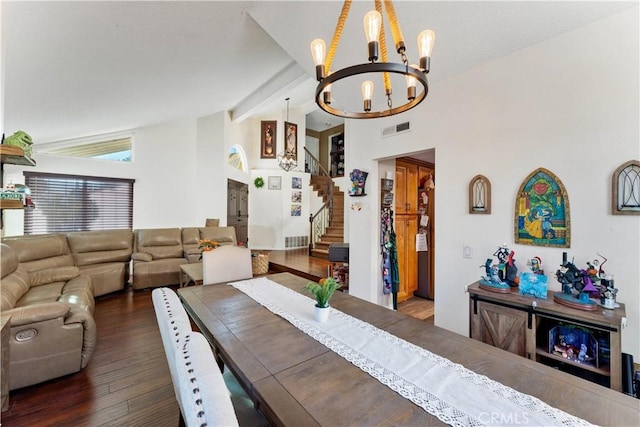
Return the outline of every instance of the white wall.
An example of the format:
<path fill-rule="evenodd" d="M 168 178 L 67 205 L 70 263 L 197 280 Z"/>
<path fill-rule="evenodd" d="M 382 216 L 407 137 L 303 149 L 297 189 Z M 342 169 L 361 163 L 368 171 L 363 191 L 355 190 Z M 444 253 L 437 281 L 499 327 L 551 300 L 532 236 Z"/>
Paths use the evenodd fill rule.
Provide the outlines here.
<path fill-rule="evenodd" d="M 227 225 L 227 187 L 226 174 L 228 149 L 225 144 L 225 112 L 220 112 L 197 120 L 197 140 L 194 172 L 198 182 L 193 182 L 192 187 L 199 189 L 191 209 L 197 214 L 196 221 L 190 226 L 204 226 L 205 218 L 218 218 L 221 225 Z M 188 205 L 183 208 L 188 208 Z"/>
<path fill-rule="evenodd" d="M 287 172 L 280 168 L 276 159 L 260 159 L 260 120 L 277 120 L 276 143 L 276 153 L 284 152 L 284 123 L 287 119 L 287 113 L 285 109 L 271 115 L 244 121 L 236 126 L 243 130 L 249 145 L 247 151 L 251 153 L 251 174 L 249 190 L 249 246 L 254 249 L 285 249 L 285 236 L 304 236 L 309 234 L 309 225 L 308 221 L 312 196 L 309 189 L 309 174 L 304 173 L 305 113 L 301 109 L 293 108 L 289 110 L 288 121 L 298 125 L 297 168 Z M 302 211 L 300 217 L 291 217 L 290 212 L 292 203 L 291 198 L 292 191 L 291 180 L 293 176 L 302 178 Z M 280 176 L 282 181 L 281 190 L 268 190 L 268 176 Z M 253 180 L 259 176 L 265 180 L 265 187 L 261 189 L 256 189 L 253 184 Z"/>
<path fill-rule="evenodd" d="M 318 138 L 306 135 L 305 138 L 305 143 L 304 147 L 315 157 L 319 159 L 320 155 L 319 148 L 319 140 Z"/>
<path fill-rule="evenodd" d="M 206 217 L 219 217 L 224 225 L 226 221 L 226 155 L 220 155 L 225 148 L 221 143 L 224 128 L 223 113 L 219 115 L 201 119 L 175 121 L 133 130 L 133 161 L 129 163 L 94 159 L 72 158 L 39 154 L 34 156 L 37 163 L 36 167 L 5 165 L 5 179 L 18 183 L 24 183 L 23 170 L 42 172 L 135 179 L 133 228 L 149 228 L 203 226 Z M 4 236 L 23 234 L 23 211 L 4 211 Z"/>
<path fill-rule="evenodd" d="M 444 81 L 432 83 L 427 101 L 403 117 L 372 121 L 346 121 L 347 170 L 358 168 L 376 172 L 375 160 L 433 148 L 436 154 L 435 272 L 436 278 L 435 324 L 468 335 L 468 297 L 463 287 L 479 279 L 482 272 L 479 267 L 498 245 L 506 242 L 515 252 L 519 268 L 526 271 L 525 260 L 534 256 L 542 257 L 548 275 L 552 277 L 565 250 L 581 266 L 594 259 L 598 251 L 608 257 L 607 272 L 615 274 L 619 301 L 626 304 L 629 327 L 623 331 L 623 350 L 640 360 L 640 216 L 614 216 L 610 214 L 611 174 L 621 163 L 640 158 L 639 114 L 639 37 L 638 11 L 636 7 L 518 52 Z M 546 167 L 563 181 L 569 196 L 572 236 L 570 249 L 514 245 L 513 217 L 516 192 L 523 179 L 537 167 Z M 373 195 L 379 193 L 379 177 L 370 173 L 367 185 L 372 197 L 365 197 L 372 208 L 364 214 L 347 211 L 353 221 L 349 233 L 351 260 L 351 293 L 369 300 L 385 304 L 379 272 L 377 199 Z M 480 172 L 492 182 L 492 215 L 468 215 L 468 181 Z M 380 139 L 380 128 L 408 119 L 412 121 L 414 131 L 391 138 Z M 473 248 L 473 259 L 464 259 L 461 253 L 464 242 Z M 550 277 L 550 288 L 560 290 L 556 280 Z"/>
<path fill-rule="evenodd" d="M 197 190 L 193 185 L 196 180 L 195 170 L 192 165 L 195 154 L 195 146 L 196 124 L 195 120 L 184 120 L 133 130 L 133 162 L 117 162 L 105 160 L 62 157 L 40 154 L 34 156 L 37 164 L 34 168 L 5 164 L 5 181 L 11 180 L 15 183 L 24 183 L 23 171 L 44 172 L 78 175 L 98 176 L 135 179 L 133 228 L 146 228 L 172 227 L 196 223 L 196 210 L 187 207 L 196 199 Z M 4 236 L 23 234 L 23 211 L 4 211 Z"/>
<path fill-rule="evenodd" d="M 311 200 L 312 196 L 309 185 L 310 175 L 299 171 L 287 172 L 281 169 L 252 169 L 251 174 L 250 195 L 249 199 L 250 221 L 249 227 L 250 245 L 251 249 L 285 249 L 285 236 L 307 236 L 309 232 L 309 219 Z M 291 216 L 292 196 L 293 191 L 302 191 L 301 216 Z M 269 177 L 281 177 L 281 189 L 277 190 L 268 188 Z M 292 189 L 292 177 L 299 177 L 302 181 L 302 189 Z M 253 180 L 258 177 L 262 177 L 265 183 L 264 187 L 259 189 L 254 187 Z"/>
<path fill-rule="evenodd" d="M 192 167 L 196 156 L 196 145 L 197 125 L 196 120 L 183 120 L 140 129 L 135 132 L 133 174 L 136 181 L 134 189 L 134 228 L 154 228 L 186 226 L 204 224 L 204 219 L 197 218 L 198 192 L 196 168 Z"/>

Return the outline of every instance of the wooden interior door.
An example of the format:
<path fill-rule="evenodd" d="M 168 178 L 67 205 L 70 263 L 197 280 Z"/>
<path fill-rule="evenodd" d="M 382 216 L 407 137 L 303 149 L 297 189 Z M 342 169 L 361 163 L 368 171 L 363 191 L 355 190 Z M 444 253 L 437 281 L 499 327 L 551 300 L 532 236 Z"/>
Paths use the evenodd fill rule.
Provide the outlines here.
<path fill-rule="evenodd" d="M 405 300 L 414 296 L 414 292 L 420 288 L 419 296 L 433 298 L 433 251 L 431 246 L 433 239 L 426 238 L 430 249 L 426 252 L 416 253 L 416 235 L 419 230 L 420 213 L 419 204 L 421 178 L 424 173 L 433 173 L 433 168 L 428 168 L 426 163 L 410 159 L 397 159 L 396 163 L 395 176 L 395 228 L 398 245 L 398 259 L 400 278 L 400 283 L 398 295 L 398 301 Z M 426 276 L 418 276 L 424 263 L 427 268 Z M 424 286 L 419 284 L 428 281 L 429 291 L 424 290 Z M 428 262 L 425 257 L 430 257 Z M 431 230 L 434 224 L 430 224 Z"/>
<path fill-rule="evenodd" d="M 248 185 L 232 180 L 228 180 L 227 222 L 227 226 L 233 226 L 236 231 L 237 243 L 248 247 Z"/>
<path fill-rule="evenodd" d="M 399 302 L 407 299 L 413 297 L 413 292 L 417 290 L 418 278 L 418 274 L 417 253 L 415 249 L 415 236 L 417 232 L 418 222 L 416 215 L 397 215 L 395 222 L 396 239 L 398 254 L 398 264 L 400 281 L 397 298 Z"/>

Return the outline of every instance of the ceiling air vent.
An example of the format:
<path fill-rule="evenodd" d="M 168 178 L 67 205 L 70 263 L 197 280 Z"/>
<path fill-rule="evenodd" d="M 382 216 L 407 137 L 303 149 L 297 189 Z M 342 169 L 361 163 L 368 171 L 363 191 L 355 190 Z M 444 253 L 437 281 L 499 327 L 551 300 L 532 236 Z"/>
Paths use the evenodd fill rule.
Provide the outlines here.
<path fill-rule="evenodd" d="M 382 137 L 386 137 L 410 131 L 411 127 L 410 122 L 404 122 L 395 125 L 384 128 L 383 127 L 382 133 Z"/>

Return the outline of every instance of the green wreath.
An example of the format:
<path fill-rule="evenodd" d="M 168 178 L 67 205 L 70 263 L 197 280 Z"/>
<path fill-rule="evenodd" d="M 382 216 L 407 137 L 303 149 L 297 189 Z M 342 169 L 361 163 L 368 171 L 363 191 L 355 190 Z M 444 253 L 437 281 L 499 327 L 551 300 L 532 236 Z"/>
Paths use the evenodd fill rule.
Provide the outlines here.
<path fill-rule="evenodd" d="M 254 184 L 256 188 L 262 188 L 264 185 L 264 181 L 262 177 L 258 177 L 254 180 Z"/>

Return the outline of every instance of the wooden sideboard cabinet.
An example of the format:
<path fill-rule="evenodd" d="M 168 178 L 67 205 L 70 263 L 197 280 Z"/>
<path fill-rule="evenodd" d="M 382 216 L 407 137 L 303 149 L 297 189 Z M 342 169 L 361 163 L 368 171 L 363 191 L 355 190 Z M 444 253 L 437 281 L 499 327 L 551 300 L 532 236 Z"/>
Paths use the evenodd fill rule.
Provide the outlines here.
<path fill-rule="evenodd" d="M 596 311 L 585 311 L 558 304 L 553 301 L 553 292 L 548 292 L 548 299 L 542 299 L 519 295 L 517 288 L 513 288 L 512 292 L 503 294 L 482 289 L 477 282 L 468 287 L 470 318 L 470 337 L 488 344 L 539 362 L 618 391 L 622 391 L 621 341 L 620 334 L 623 320 L 626 316 L 624 304 L 612 310 L 602 308 Z"/>

